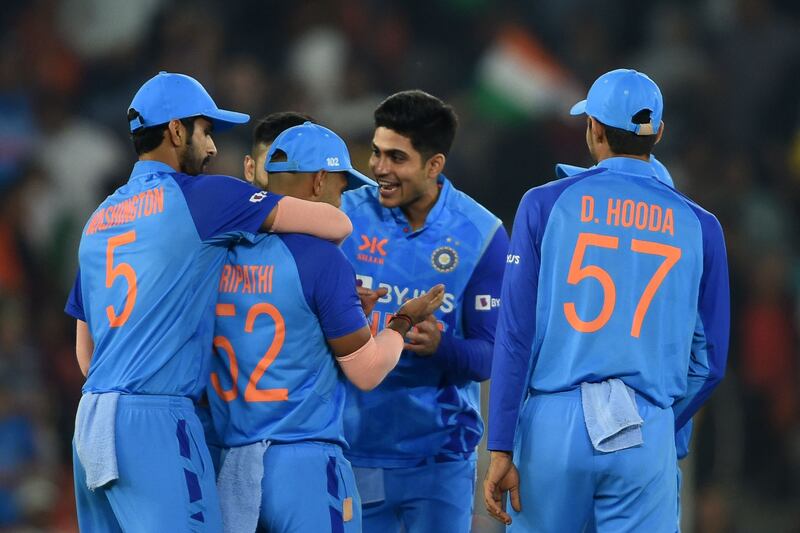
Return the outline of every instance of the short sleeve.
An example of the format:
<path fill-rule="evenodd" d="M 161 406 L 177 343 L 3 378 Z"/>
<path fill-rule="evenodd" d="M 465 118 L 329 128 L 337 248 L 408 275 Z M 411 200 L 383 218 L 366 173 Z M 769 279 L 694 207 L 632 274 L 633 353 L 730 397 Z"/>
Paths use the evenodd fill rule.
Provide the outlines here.
<path fill-rule="evenodd" d="M 282 197 L 282 195 L 262 191 L 243 181 L 230 176 L 212 175 L 189 176 L 176 173 L 175 179 L 181 189 L 201 240 L 205 241 L 214 240 L 229 241 L 245 235 L 253 235 L 258 232 L 263 222 Z"/>
<path fill-rule="evenodd" d="M 338 338 L 356 331 L 368 325 L 356 290 L 356 278 L 353 268 L 340 249 L 331 243 L 315 237 L 297 234 L 288 234 L 280 236 L 291 252 L 295 260 L 305 296 L 310 308 L 317 316 L 326 339 Z"/>
<path fill-rule="evenodd" d="M 86 322 L 81 289 L 81 274 L 79 269 L 76 275 L 76 279 L 70 292 L 68 298 L 65 308 L 65 312 L 69 315 L 77 319 Z"/>

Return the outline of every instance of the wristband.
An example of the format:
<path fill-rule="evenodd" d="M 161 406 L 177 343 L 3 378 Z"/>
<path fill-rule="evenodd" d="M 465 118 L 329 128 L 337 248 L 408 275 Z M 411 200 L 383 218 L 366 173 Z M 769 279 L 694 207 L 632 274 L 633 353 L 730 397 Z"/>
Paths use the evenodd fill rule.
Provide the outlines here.
<path fill-rule="evenodd" d="M 398 314 L 393 315 L 389 322 L 390 324 L 394 319 L 399 319 L 407 321 L 409 325 L 409 329 L 413 328 L 414 324 L 411 318 L 411 317 L 406 314 L 402 313 L 398 313 Z"/>

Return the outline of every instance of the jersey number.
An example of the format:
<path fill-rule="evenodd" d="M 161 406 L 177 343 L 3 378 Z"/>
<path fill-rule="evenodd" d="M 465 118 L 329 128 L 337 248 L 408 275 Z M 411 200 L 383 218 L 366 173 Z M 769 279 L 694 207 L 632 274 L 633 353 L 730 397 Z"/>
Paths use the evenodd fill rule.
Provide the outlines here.
<path fill-rule="evenodd" d="M 106 306 L 106 312 L 111 328 L 119 327 L 125 324 L 129 317 L 135 304 L 137 293 L 137 283 L 136 272 L 130 264 L 122 262 L 113 267 L 114 257 L 114 251 L 117 247 L 132 243 L 136 241 L 136 235 L 135 231 L 129 231 L 108 239 L 106 253 L 106 278 L 105 282 L 106 288 L 111 288 L 116 278 L 120 276 L 124 277 L 128 285 L 125 303 L 121 314 L 117 315 L 112 305 Z"/>
<path fill-rule="evenodd" d="M 581 266 L 586 248 L 592 246 L 617 250 L 620 242 L 617 237 L 588 233 L 580 233 L 574 251 L 567 278 L 568 284 L 575 285 L 587 278 L 594 278 L 600 283 L 604 294 L 602 307 L 597 317 L 589 321 L 585 321 L 578 317 L 574 303 L 570 302 L 564 303 L 564 312 L 568 322 L 576 330 L 583 333 L 592 333 L 602 328 L 610 319 L 616 303 L 616 287 L 613 280 L 607 271 L 596 265 Z M 635 252 L 661 256 L 665 258 L 648 283 L 635 309 L 630 335 L 636 338 L 640 336 L 643 321 L 655 294 L 671 269 L 681 257 L 681 249 L 676 247 L 655 242 L 633 239 L 631 243 L 631 250 Z"/>
<path fill-rule="evenodd" d="M 250 375 L 244 394 L 244 401 L 249 402 L 268 402 L 288 400 L 288 388 L 258 389 L 257 385 L 282 348 L 285 337 L 285 322 L 283 317 L 276 307 L 267 303 L 259 303 L 252 306 L 247 313 L 245 324 L 245 332 L 252 333 L 256 318 L 263 314 L 268 315 L 275 323 L 275 334 L 271 343 L 263 356 Z M 228 391 L 222 388 L 219 377 L 216 372 L 212 372 L 210 378 L 213 388 L 222 399 L 229 402 L 237 398 L 238 394 L 238 387 L 239 369 L 235 351 L 229 339 L 221 335 L 214 338 L 213 344 L 216 349 L 224 351 L 228 359 L 232 383 L 232 387 Z M 236 316 L 235 306 L 231 304 L 218 304 L 216 308 L 216 316 Z"/>

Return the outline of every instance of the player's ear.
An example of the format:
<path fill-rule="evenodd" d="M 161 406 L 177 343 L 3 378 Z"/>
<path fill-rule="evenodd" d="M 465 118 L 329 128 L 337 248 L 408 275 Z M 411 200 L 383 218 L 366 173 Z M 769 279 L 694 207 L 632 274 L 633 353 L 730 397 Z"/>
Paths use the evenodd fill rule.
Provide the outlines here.
<path fill-rule="evenodd" d="M 605 141 L 605 128 L 603 124 L 598 121 L 593 117 L 589 117 L 588 122 L 589 135 L 591 136 L 595 143 L 600 143 Z"/>
<path fill-rule="evenodd" d="M 179 146 L 185 143 L 186 139 L 186 130 L 180 120 L 174 119 L 167 124 L 167 134 L 169 142 L 174 146 Z"/>
<path fill-rule="evenodd" d="M 325 170 L 318 170 L 313 176 L 313 192 L 315 196 L 320 196 L 323 191 L 325 182 L 329 173 Z"/>
<path fill-rule="evenodd" d="M 426 164 L 427 169 L 426 170 L 427 176 L 430 178 L 436 178 L 443 170 L 446 161 L 446 157 L 443 153 L 438 153 L 429 158 Z"/>
<path fill-rule="evenodd" d="M 659 144 L 658 143 L 661 139 L 665 128 L 665 124 L 663 120 L 660 123 L 655 144 Z"/>
<path fill-rule="evenodd" d="M 243 163 L 244 177 L 248 183 L 254 183 L 255 177 L 255 160 L 249 155 L 245 155 Z"/>

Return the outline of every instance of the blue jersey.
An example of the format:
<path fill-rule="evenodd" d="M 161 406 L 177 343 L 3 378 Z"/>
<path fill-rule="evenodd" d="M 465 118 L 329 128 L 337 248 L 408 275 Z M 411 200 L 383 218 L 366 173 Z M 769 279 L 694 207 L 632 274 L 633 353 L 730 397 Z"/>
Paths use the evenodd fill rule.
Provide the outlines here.
<path fill-rule="evenodd" d="M 225 447 L 241 446 L 262 440 L 285 443 L 309 440 L 326 441 L 346 446 L 342 424 L 345 391 L 344 378 L 326 341 L 352 333 L 367 325 L 357 292 L 353 268 L 335 245 L 315 237 L 296 234 L 259 236 L 254 243 L 245 243 L 233 248 L 218 280 L 219 298 L 217 305 L 214 345 L 216 349 L 208 394 L 216 432 Z"/>
<path fill-rule="evenodd" d="M 375 390 L 366 393 L 349 386 L 345 416 L 345 433 L 351 446 L 347 456 L 354 465 L 366 467 L 408 467 L 441 455 L 453 458 L 468 458 L 484 433 L 479 411 L 479 382 L 489 376 L 503 266 L 509 240 L 500 220 L 440 176 L 440 195 L 421 229 L 412 231 L 400 208 L 387 209 L 380 206 L 377 188 L 366 187 L 344 194 L 342 208 L 352 220 L 355 232 L 341 246 L 364 286 L 372 289 L 387 288 L 389 293 L 379 300 L 369 319 L 374 332 L 381 330 L 406 299 L 417 296 L 437 283 L 444 283 L 446 292 L 443 304 L 435 314 L 443 334 L 437 353 L 430 357 L 421 357 L 411 352 L 404 352 L 397 366 Z"/>
<path fill-rule="evenodd" d="M 722 377 L 727 353 L 729 326 L 729 301 L 727 263 L 722 229 L 715 217 L 654 177 L 651 164 L 633 158 L 617 157 L 604 160 L 595 169 L 530 190 L 524 197 L 517 212 L 504 281 L 492 379 L 489 449 L 511 450 L 520 403 L 526 386 L 534 393 L 549 393 L 577 388 L 581 382 L 599 382 L 616 376 L 654 405 L 674 408 L 677 428 L 683 427 Z"/>
<path fill-rule="evenodd" d="M 231 242 L 252 238 L 281 196 L 264 193 L 236 178 L 211 175 L 191 176 L 176 172 L 166 164 L 153 161 L 140 161 L 135 164 L 129 180 L 101 204 L 84 227 L 79 248 L 79 272 L 66 307 L 67 313 L 87 323 L 95 347 L 83 392 L 109 392 L 189 396 L 196 399 L 205 388 L 210 357 L 217 279 Z"/>

